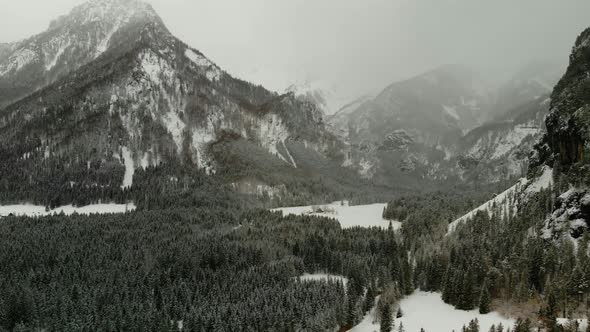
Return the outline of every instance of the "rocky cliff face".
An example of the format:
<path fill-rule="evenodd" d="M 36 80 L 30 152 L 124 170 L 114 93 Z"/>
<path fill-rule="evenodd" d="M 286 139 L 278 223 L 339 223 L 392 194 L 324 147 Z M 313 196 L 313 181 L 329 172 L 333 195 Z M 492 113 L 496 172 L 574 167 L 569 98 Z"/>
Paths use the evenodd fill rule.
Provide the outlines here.
<path fill-rule="evenodd" d="M 503 180 L 520 178 L 527 173 L 529 157 L 534 149 L 535 144 L 541 139 L 546 132 L 545 123 L 545 118 L 549 111 L 550 100 L 548 94 L 535 99 L 506 113 L 504 117 L 488 123 L 473 130 L 460 139 L 457 149 L 459 153 L 457 157 L 461 171 L 462 177 L 483 182 L 498 182 Z"/>
<path fill-rule="evenodd" d="M 544 146 L 539 150 L 541 154 L 540 160 L 546 163 L 555 162 L 566 172 L 579 170 L 586 166 L 587 159 L 586 157 L 589 146 L 590 138 L 589 132 L 590 116 L 590 28 L 578 37 L 570 57 L 570 64 L 566 73 L 555 88 L 552 95 L 551 112 L 547 120 L 548 133 L 544 141 Z"/>
<path fill-rule="evenodd" d="M 329 122 L 333 131 L 349 144 L 348 157 L 345 164 L 358 169 L 362 175 L 368 177 L 388 173 L 403 176 L 404 173 L 411 173 L 418 178 L 440 180 L 450 177 L 450 147 L 468 130 L 480 125 L 479 114 L 490 106 L 486 96 L 482 93 L 481 84 L 475 75 L 464 68 L 457 66 L 446 66 L 411 79 L 393 84 L 380 93 L 376 98 L 365 102 L 352 112 L 341 112 L 330 118 Z M 397 141 L 405 141 L 403 149 L 395 148 Z"/>
<path fill-rule="evenodd" d="M 570 237 L 576 239 L 585 233 L 590 225 L 589 213 L 590 209 L 589 191 L 590 181 L 590 167 L 588 157 L 590 146 L 589 130 L 590 126 L 590 29 L 586 29 L 577 39 L 573 48 L 568 69 L 553 91 L 550 108 L 550 113 L 546 119 L 547 132 L 542 141 L 537 145 L 535 155 L 531 162 L 532 166 L 529 171 L 531 177 L 538 173 L 540 169 L 548 166 L 553 167 L 557 196 L 554 213 L 545 221 L 544 237 L 551 238 Z"/>

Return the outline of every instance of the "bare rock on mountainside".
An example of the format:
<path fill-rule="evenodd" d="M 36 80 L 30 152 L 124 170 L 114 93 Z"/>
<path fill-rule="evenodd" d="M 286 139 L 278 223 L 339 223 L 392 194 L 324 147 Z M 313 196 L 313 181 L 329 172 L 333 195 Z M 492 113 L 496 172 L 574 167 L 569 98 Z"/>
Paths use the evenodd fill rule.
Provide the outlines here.
<path fill-rule="evenodd" d="M 221 170 L 228 182 L 236 182 L 247 176 L 273 187 L 288 182 L 277 180 L 278 172 L 292 181 L 308 181 L 307 172 L 295 170 L 306 167 L 306 160 L 317 159 L 309 154 L 318 154 L 326 159 L 324 168 L 337 167 L 339 163 L 329 166 L 330 160 L 340 158 L 340 142 L 325 127 L 322 113 L 315 104 L 297 98 L 292 94 L 281 95 L 232 77 L 204 55 L 173 36 L 150 6 L 137 0 L 99 0 L 83 4 L 52 23 L 47 31 L 23 41 L 0 48 L 0 108 L 0 155 L 3 161 L 3 199 L 26 199 L 32 191 L 48 198 L 75 187 L 86 188 L 99 187 L 106 191 L 118 192 L 121 186 L 131 186 L 135 170 L 167 164 L 178 164 L 200 169 L 211 174 Z M 218 152 L 229 149 L 240 141 L 267 156 L 253 160 L 254 164 L 244 164 L 245 155 Z M 267 167 L 261 160 L 275 159 L 280 167 Z M 13 187 L 20 187 L 14 194 Z M 217 153 L 211 151 L 213 144 Z"/>

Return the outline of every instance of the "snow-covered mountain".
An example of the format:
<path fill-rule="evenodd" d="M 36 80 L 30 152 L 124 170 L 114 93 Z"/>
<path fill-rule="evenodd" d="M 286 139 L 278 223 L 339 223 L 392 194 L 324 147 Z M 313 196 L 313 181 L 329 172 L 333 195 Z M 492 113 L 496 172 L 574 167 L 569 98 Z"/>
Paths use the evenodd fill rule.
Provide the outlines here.
<path fill-rule="evenodd" d="M 147 23 L 163 24 L 149 4 L 136 0 L 96 0 L 81 5 L 73 9 L 69 14 L 54 20 L 46 31 L 24 40 L 0 48 L 0 84 L 3 92 L 0 96 L 0 107 L 25 96 L 30 93 L 57 80 L 67 74 L 96 59 L 107 51 L 120 49 L 124 52 L 133 41 L 140 30 L 144 28 Z"/>
<path fill-rule="evenodd" d="M 526 178 L 521 179 L 515 186 L 457 220 L 449 225 L 449 232 L 453 231 L 458 225 L 469 220 L 479 211 L 497 215 L 500 219 L 512 215 L 536 193 L 544 189 L 552 188 L 550 210 L 549 214 L 537 224 L 540 234 L 544 239 L 557 241 L 563 239 L 574 241 L 580 239 L 590 228 L 590 179 L 588 169 L 590 165 L 587 157 L 590 147 L 590 136 L 588 132 L 590 120 L 590 49 L 590 27 L 578 37 L 572 52 L 568 69 L 554 89 L 550 98 L 542 104 L 549 109 L 549 113 L 545 118 L 546 129 L 540 136 L 529 159 L 530 163 Z M 525 118 L 533 113 L 522 112 L 520 117 Z"/>
<path fill-rule="evenodd" d="M 553 182 L 553 170 L 548 167 L 544 167 L 540 175 L 531 179 L 525 178 L 519 179 L 515 185 L 500 193 L 483 204 L 450 223 L 447 229 L 447 235 L 453 233 L 457 227 L 472 220 L 478 213 L 487 213 L 489 217 L 495 216 L 501 220 L 513 217 L 518 211 L 522 202 L 528 199 L 533 195 L 543 190 L 551 189 Z"/>
<path fill-rule="evenodd" d="M 528 166 L 528 158 L 534 149 L 534 145 L 539 141 L 546 132 L 545 123 L 545 118 L 549 111 L 550 95 L 544 95 L 505 113 L 503 117 L 487 123 L 471 131 L 461 138 L 456 149 L 458 161 L 461 171 L 462 177 L 485 182 L 497 182 L 508 179 L 521 177 L 526 174 Z"/>
<path fill-rule="evenodd" d="M 549 97 L 546 88 L 535 90 L 534 95 L 528 92 L 530 84 L 514 85 L 514 79 L 497 89 L 488 84 L 476 74 L 461 66 L 445 66 L 408 80 L 392 84 L 374 99 L 365 100 L 359 105 L 328 118 L 329 128 L 348 145 L 347 158 L 343 164 L 357 170 L 362 176 L 386 182 L 400 178 L 440 182 L 457 181 L 488 183 L 521 177 L 525 174 L 528 164 L 528 156 L 537 140 L 545 133 L 544 118 L 548 114 Z M 514 87 L 511 91 L 520 97 L 508 99 L 501 105 L 497 102 L 498 96 L 505 95 L 508 86 Z M 525 72 L 531 78 L 535 72 L 541 75 L 549 70 L 541 65 Z M 512 105 L 508 111 L 498 109 Z M 519 73 L 516 77 L 525 77 L 525 74 Z"/>
<path fill-rule="evenodd" d="M 588 170 L 590 166 L 588 156 L 590 151 L 590 29 L 589 27 L 577 39 L 573 48 L 568 69 L 553 91 L 551 99 L 550 112 L 546 120 L 547 132 L 536 148 L 535 154 L 531 161 L 532 166 L 529 172 L 533 174 L 538 174 L 540 169 L 547 167 L 554 167 L 555 189 L 557 197 L 553 212 L 545 222 L 543 235 L 547 238 L 559 239 L 563 237 L 577 239 L 590 228 L 590 178 Z"/>
<path fill-rule="evenodd" d="M 455 171 L 451 157 L 454 153 L 453 148 L 464 133 L 480 125 L 482 116 L 489 110 L 491 103 L 485 85 L 479 77 L 462 66 L 444 66 L 410 79 L 390 85 L 375 98 L 365 101 L 354 110 L 350 109 L 346 112 L 340 112 L 329 118 L 330 129 L 349 144 L 348 157 L 344 164 L 359 170 L 364 177 L 382 176 L 391 179 L 395 177 L 407 178 L 410 173 L 414 178 L 429 180 L 445 180 L 454 176 Z M 405 141 L 401 150 L 396 142 Z"/>
<path fill-rule="evenodd" d="M 252 150 L 247 157 L 262 153 L 256 160 L 275 159 L 278 166 L 271 168 L 270 172 L 283 171 L 280 167 L 293 169 L 302 165 L 291 150 L 295 144 L 301 157 L 308 153 L 335 156 L 340 149 L 338 140 L 325 129 L 321 112 L 315 104 L 295 97 L 292 93 L 280 95 L 232 77 L 197 50 L 190 47 L 173 36 L 148 4 L 133 0 L 101 0 L 89 2 L 74 9 L 70 14 L 55 21 L 46 32 L 11 46 L 8 56 L 3 56 L 0 65 L 2 99 L 4 103 L 27 94 L 23 99 L 5 106 L 0 112 L 0 137 L 3 168 L 13 182 L 23 181 L 32 188 L 41 185 L 26 175 L 47 172 L 58 183 L 51 186 L 74 186 L 83 178 L 84 186 L 115 188 L 132 186 L 134 170 L 171 162 L 180 163 L 212 173 L 222 169 L 227 173 L 232 170 L 255 178 L 260 171 L 248 172 L 237 154 L 219 153 L 219 149 L 237 142 Z M 16 94 L 12 86 L 20 86 Z M 218 153 L 212 153 L 212 144 Z"/>
<path fill-rule="evenodd" d="M 558 64 L 541 61 L 535 61 L 524 66 L 509 80 L 496 89 L 493 97 L 495 100 L 494 111 L 490 113 L 490 120 L 498 120 L 510 116 L 511 111 L 517 106 L 523 105 L 533 100 L 541 99 L 550 94 L 564 71 L 564 67 Z"/>
<path fill-rule="evenodd" d="M 326 116 L 330 116 L 346 108 L 349 108 L 355 104 L 356 100 L 352 100 L 349 96 L 343 95 L 337 91 L 339 90 L 331 84 L 321 81 L 305 81 L 307 82 L 293 84 L 286 89 L 286 93 L 293 93 L 299 99 L 316 104 L 323 112 Z"/>

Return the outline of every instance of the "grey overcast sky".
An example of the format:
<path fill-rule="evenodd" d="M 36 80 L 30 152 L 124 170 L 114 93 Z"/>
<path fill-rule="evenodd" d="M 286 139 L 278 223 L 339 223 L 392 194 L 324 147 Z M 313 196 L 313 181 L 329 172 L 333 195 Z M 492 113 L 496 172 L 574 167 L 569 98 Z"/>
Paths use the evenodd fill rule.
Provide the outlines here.
<path fill-rule="evenodd" d="M 146 0 L 151 3 L 173 33 L 192 46 L 200 50 L 219 65 L 234 75 L 279 91 L 284 90 L 291 82 L 320 81 L 336 87 L 340 94 L 357 95 L 376 92 L 390 83 L 443 64 L 465 64 L 489 74 L 506 74 L 529 61 L 546 60 L 565 63 L 577 35 L 590 24 L 590 0 Z M 18 40 L 43 31 L 52 19 L 67 12 L 85 0 L 0 0 L 0 41 L 6 42 Z"/>

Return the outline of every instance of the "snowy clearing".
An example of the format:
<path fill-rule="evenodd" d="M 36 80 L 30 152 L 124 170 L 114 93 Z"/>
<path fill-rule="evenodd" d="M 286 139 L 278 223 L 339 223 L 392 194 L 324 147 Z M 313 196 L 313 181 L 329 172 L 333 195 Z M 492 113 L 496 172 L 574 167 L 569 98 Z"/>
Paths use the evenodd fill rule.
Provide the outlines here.
<path fill-rule="evenodd" d="M 136 207 L 132 202 L 127 204 L 100 204 L 90 205 L 83 207 L 75 207 L 71 205 L 63 206 L 47 212 L 44 206 L 28 205 L 29 204 L 0 206 L 0 217 L 12 215 L 17 216 L 28 216 L 32 217 L 39 216 L 45 216 L 64 213 L 66 215 L 71 215 L 75 213 L 87 215 L 92 214 L 118 214 L 136 210 Z"/>
<path fill-rule="evenodd" d="M 505 328 L 514 326 L 515 320 L 503 317 L 499 314 L 494 312 L 485 315 L 479 314 L 478 310 L 466 311 L 458 310 L 442 301 L 441 294 L 418 291 L 402 300 L 399 304 L 404 314 L 402 318 L 395 319 L 394 323 L 396 332 L 402 323 L 406 332 L 419 332 L 422 327 L 427 332 L 442 332 L 461 331 L 462 326 L 468 324 L 470 320 L 477 318 L 480 325 L 480 331 L 488 331 L 491 325 L 498 325 L 500 322 Z M 379 323 L 374 324 L 374 309 L 370 314 L 365 317 L 362 322 L 351 330 L 353 332 L 368 332 L 379 331 Z"/>
<path fill-rule="evenodd" d="M 327 274 L 323 273 L 318 273 L 310 274 L 306 273 L 301 276 L 297 277 L 298 280 L 302 282 L 328 281 L 335 282 L 342 282 L 342 285 L 343 284 L 345 288 L 348 281 L 348 279 L 347 278 L 343 276 Z"/>
<path fill-rule="evenodd" d="M 382 217 L 383 211 L 387 204 L 377 204 L 353 206 L 349 206 L 347 202 L 333 202 L 335 203 L 324 205 L 312 205 L 308 206 L 284 208 L 275 209 L 272 211 L 282 211 L 284 215 L 309 215 L 333 218 L 338 220 L 343 228 L 350 228 L 358 226 L 367 228 L 374 227 L 388 228 L 390 222 Z M 395 231 L 401 227 L 401 222 L 397 221 L 391 221 L 392 225 Z"/>

